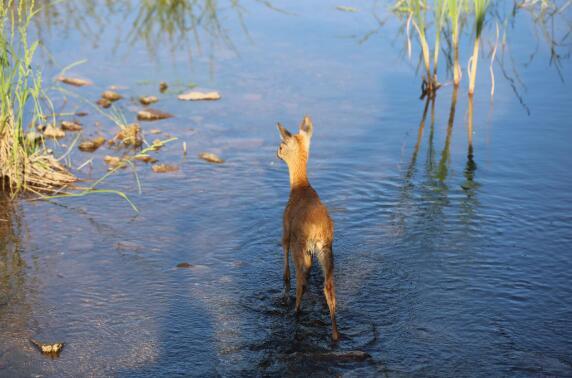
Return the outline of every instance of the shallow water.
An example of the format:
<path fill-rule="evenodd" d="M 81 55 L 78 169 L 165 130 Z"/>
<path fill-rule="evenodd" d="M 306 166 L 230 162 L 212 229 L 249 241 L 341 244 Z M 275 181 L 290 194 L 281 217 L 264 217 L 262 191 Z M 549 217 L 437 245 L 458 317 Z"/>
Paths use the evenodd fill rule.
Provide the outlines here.
<path fill-rule="evenodd" d="M 526 89 L 522 94 L 530 115 L 513 92 L 510 83 L 496 67 L 496 93 L 491 104 L 488 58 L 481 61 L 473 113 L 473 161 L 467 158 L 468 103 L 465 80 L 459 91 L 453 127 L 448 127 L 453 86 L 442 87 L 434 104 L 425 105 L 419 98 L 419 77 L 403 52 L 404 41 L 395 22 L 389 22 L 363 44 L 359 39 L 379 26 L 367 5 L 357 14 L 341 12 L 325 1 L 274 4 L 287 14 L 254 2 L 243 2 L 242 22 L 235 9 L 223 5 L 217 14 L 229 40 L 200 30 L 200 52 L 194 39 L 183 43 L 175 32 L 172 42 L 149 26 L 146 34 L 131 31 L 137 20 L 137 3 L 118 5 L 87 1 L 75 2 L 77 21 L 61 7 L 58 17 L 43 15 L 37 25 L 47 49 L 40 56 L 46 77 L 52 77 L 68 64 L 87 58 L 69 72 L 94 80 L 96 86 L 72 90 L 92 102 L 110 85 L 126 86 L 120 92 L 129 97 L 157 94 L 158 82 L 194 83 L 222 92 L 221 101 L 204 103 L 180 102 L 173 93 L 163 94 L 153 107 L 175 114 L 175 118 L 141 125 L 146 130 L 157 128 L 179 138 L 156 155 L 162 162 L 181 165 L 179 173 L 155 175 L 148 166 L 137 166 L 144 193 L 138 196 L 132 172 L 125 170 L 107 180 L 105 187 L 125 190 L 141 210 L 137 215 L 120 197 L 97 195 L 54 202 L 0 203 L 0 376 L 308 375 L 403 376 L 572 375 L 572 177 L 569 173 L 572 107 L 570 62 L 563 60 L 560 78 L 543 43 L 530 64 L 534 25 L 523 16 L 510 32 L 511 51 Z M 282 287 L 281 214 L 288 196 L 288 170 L 274 157 L 279 139 L 275 124 L 278 120 L 294 131 L 303 114 L 312 114 L 315 126 L 309 170 L 310 180 L 328 206 L 336 225 L 335 251 L 338 318 L 342 339 L 336 346 L 330 343 L 329 315 L 321 292 L 321 272 L 313 271 L 300 320 L 279 300 Z M 64 111 L 85 110 L 92 114 L 82 119 L 88 135 L 112 135 L 115 125 L 73 96 Z M 67 343 L 59 358 L 51 359 L 35 351 L 28 338 Z M 104 147 L 94 155 L 94 166 L 82 169 L 82 178 L 98 178 L 106 171 L 101 157 L 114 152 Z M 213 151 L 227 160 L 224 165 L 211 165 L 196 158 L 201 151 Z M 370 359 L 346 361 L 332 356 L 329 352 L 364 351 Z M 139 105 L 128 99 L 117 103 L 131 122 Z M 93 155 L 75 151 L 71 157 L 75 168 Z M 194 265 L 189 269 L 175 268 L 181 261 Z M 183 156 L 182 141 L 187 143 L 188 155 Z"/>

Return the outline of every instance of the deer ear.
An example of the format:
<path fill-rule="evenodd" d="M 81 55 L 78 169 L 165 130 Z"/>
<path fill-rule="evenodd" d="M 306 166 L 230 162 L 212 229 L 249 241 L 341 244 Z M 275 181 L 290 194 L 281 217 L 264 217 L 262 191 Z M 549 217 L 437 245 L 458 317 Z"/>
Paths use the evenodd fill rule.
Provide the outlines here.
<path fill-rule="evenodd" d="M 305 135 L 309 138 L 311 138 L 313 131 L 313 124 L 311 119 L 309 116 L 305 116 L 301 123 L 299 127 L 300 131 L 300 133 Z"/>
<path fill-rule="evenodd" d="M 279 123 L 277 123 L 277 126 L 279 130 L 282 142 L 288 139 L 292 136 L 290 132 L 286 129 Z"/>

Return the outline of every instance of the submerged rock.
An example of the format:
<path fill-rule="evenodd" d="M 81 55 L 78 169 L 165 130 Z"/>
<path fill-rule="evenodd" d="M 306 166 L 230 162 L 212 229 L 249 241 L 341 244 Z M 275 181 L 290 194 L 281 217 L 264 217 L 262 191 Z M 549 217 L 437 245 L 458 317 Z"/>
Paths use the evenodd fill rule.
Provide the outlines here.
<path fill-rule="evenodd" d="M 184 94 L 182 94 L 177 97 L 179 100 L 188 101 L 197 101 L 206 100 L 210 101 L 214 100 L 218 100 L 222 97 L 218 91 L 204 92 L 196 91 L 192 91 Z"/>
<path fill-rule="evenodd" d="M 139 98 L 139 102 L 143 105 L 150 105 L 150 104 L 158 102 L 158 98 L 155 96 L 142 96 Z"/>
<path fill-rule="evenodd" d="M 154 109 L 143 109 L 138 112 L 137 116 L 138 120 L 143 121 L 149 121 L 160 120 L 175 117 L 171 114 L 167 113 Z"/>
<path fill-rule="evenodd" d="M 111 90 L 106 90 L 108 91 L 103 92 L 101 96 L 102 98 L 112 102 L 119 100 L 123 98 L 123 96 L 118 93 Z"/>
<path fill-rule="evenodd" d="M 69 121 L 62 121 L 61 124 L 61 128 L 66 131 L 76 132 L 82 130 L 82 126 L 77 122 Z"/>
<path fill-rule="evenodd" d="M 177 268 L 190 268 L 194 266 L 187 262 L 182 262 L 176 265 Z"/>
<path fill-rule="evenodd" d="M 213 153 L 207 152 L 203 152 L 199 154 L 199 158 L 200 158 L 208 162 L 217 164 L 221 164 L 225 162 L 225 160 L 221 158 L 217 155 Z"/>
<path fill-rule="evenodd" d="M 83 79 L 71 77 L 62 76 L 58 76 L 57 80 L 66 84 L 81 87 L 81 86 L 85 86 L 94 85 L 91 81 Z"/>
<path fill-rule="evenodd" d="M 99 147 L 105 143 L 106 139 L 103 137 L 98 137 L 94 139 L 82 142 L 78 147 L 80 151 L 87 152 L 95 152 Z"/>

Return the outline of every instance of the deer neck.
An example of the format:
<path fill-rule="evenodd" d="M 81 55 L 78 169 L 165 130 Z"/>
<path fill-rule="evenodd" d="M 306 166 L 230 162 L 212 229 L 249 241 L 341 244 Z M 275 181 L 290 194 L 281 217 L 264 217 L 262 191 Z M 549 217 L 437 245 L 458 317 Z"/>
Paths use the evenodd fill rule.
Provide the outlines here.
<path fill-rule="evenodd" d="M 307 158 L 302 158 L 292 162 L 288 164 L 290 180 L 290 184 L 291 190 L 293 190 L 310 186 L 307 175 Z"/>

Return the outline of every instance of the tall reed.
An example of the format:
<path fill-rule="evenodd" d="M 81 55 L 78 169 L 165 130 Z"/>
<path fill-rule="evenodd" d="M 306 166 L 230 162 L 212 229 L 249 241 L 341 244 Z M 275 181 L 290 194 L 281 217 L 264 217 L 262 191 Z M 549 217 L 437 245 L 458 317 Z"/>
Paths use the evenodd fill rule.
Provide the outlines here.
<path fill-rule="evenodd" d="M 473 0 L 474 6 L 475 28 L 475 40 L 473 50 L 473 54 L 469 62 L 469 81 L 469 94 L 471 97 L 474 93 L 474 91 L 478 62 L 480 39 L 484 24 L 486 14 L 489 4 L 489 0 Z"/>
<path fill-rule="evenodd" d="M 451 23 L 451 28 L 452 36 L 451 34 L 453 53 L 453 75 L 454 85 L 457 86 L 460 84 L 461 76 L 461 70 L 459 62 L 459 25 L 460 11 L 462 8 L 462 0 L 447 0 L 447 8 L 449 19 Z"/>
<path fill-rule="evenodd" d="M 445 16 L 447 8 L 447 4 L 445 0 L 434 0 L 434 11 L 435 33 L 435 41 L 433 63 L 433 81 L 437 83 L 437 73 L 438 63 L 440 48 L 440 39 L 445 19 Z"/>

